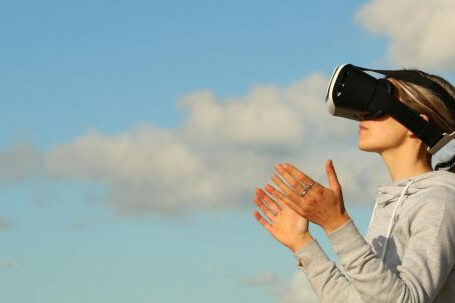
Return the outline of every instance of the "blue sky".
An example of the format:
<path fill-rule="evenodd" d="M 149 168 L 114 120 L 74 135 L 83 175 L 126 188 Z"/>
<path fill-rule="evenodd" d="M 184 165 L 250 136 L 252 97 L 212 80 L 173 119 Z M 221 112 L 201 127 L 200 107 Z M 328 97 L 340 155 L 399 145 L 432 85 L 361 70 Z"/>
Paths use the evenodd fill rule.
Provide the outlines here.
<path fill-rule="evenodd" d="M 296 291 L 289 286 L 298 273 L 291 252 L 277 242 L 254 220 L 252 199 L 255 187 L 266 185 L 276 162 L 290 159 L 324 183 L 324 160 L 331 156 L 344 184 L 345 199 L 349 212 L 362 232 L 366 231 L 375 192 L 374 186 L 389 181 L 385 169 L 375 155 L 365 155 L 356 149 L 356 124 L 327 116 L 323 101 L 325 85 L 334 67 L 347 62 L 367 66 L 395 67 L 398 62 L 428 69 L 454 80 L 453 55 L 416 47 L 410 55 L 400 44 L 415 45 L 415 32 L 394 31 L 381 12 L 387 1 L 203 1 L 0 1 L 0 98 L 4 114 L 0 120 L 0 239 L 0 302 L 210 302 L 295 302 L 302 294 L 286 299 L 283 293 Z M 277 118 L 263 124 L 258 119 L 268 105 L 276 106 Z M 330 257 L 335 258 L 322 232 L 313 225 L 314 233 L 322 242 Z M 448 11 L 437 1 L 432 10 Z M 415 19 L 409 19 L 419 24 L 432 21 Z M 302 279 L 302 290 L 309 286 Z M 272 123 L 273 129 L 263 129 Z"/>
<path fill-rule="evenodd" d="M 381 53 L 382 44 L 353 24 L 352 13 L 363 1 L 352 1 L 336 4 L 325 2 L 310 5 L 302 1 L 290 1 L 284 4 L 273 1 L 265 2 L 201 1 L 197 3 L 164 1 L 119 1 L 114 3 L 98 1 L 59 2 L 45 1 L 38 5 L 32 2 L 16 1 L 2 3 L 2 69 L 1 98 L 7 101 L 10 114 L 1 123 L 9 138 L 8 143 L 14 142 L 17 128 L 37 130 L 32 136 L 45 149 L 51 143 L 63 141 L 81 134 L 90 126 L 108 132 L 118 132 L 140 121 L 152 122 L 168 127 L 178 124 L 183 114 L 176 111 L 173 104 L 176 98 L 196 89 L 209 88 L 222 95 L 244 94 L 254 83 L 269 83 L 286 84 L 317 69 L 329 73 L 338 62 L 353 61 L 368 64 Z"/>

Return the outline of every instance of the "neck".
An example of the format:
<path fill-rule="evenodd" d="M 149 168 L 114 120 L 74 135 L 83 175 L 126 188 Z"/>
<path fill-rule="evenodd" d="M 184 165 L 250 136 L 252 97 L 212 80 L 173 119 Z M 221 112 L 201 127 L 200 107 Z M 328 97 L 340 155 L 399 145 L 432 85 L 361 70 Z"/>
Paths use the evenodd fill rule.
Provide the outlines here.
<path fill-rule="evenodd" d="M 408 178 L 426 173 L 433 170 L 430 163 L 426 149 L 421 146 L 420 148 L 412 148 L 403 145 L 401 146 L 383 151 L 380 154 L 388 169 L 390 175 L 393 181 Z"/>

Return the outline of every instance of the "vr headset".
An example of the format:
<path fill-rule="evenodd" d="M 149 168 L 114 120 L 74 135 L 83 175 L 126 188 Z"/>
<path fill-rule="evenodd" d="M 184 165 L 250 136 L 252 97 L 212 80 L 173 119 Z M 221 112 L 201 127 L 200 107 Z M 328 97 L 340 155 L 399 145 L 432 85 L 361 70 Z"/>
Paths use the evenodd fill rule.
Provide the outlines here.
<path fill-rule="evenodd" d="M 351 64 L 346 64 L 336 68 L 333 73 L 327 90 L 326 99 L 327 109 L 331 115 L 337 116 L 359 121 L 377 118 L 386 115 L 390 115 L 403 125 L 410 130 L 428 146 L 427 151 L 433 155 L 455 137 L 455 131 L 450 134 L 443 132 L 434 124 L 425 120 L 416 112 L 408 106 L 394 97 L 394 88 L 392 84 L 384 78 L 378 79 L 365 72 L 370 71 L 412 83 L 429 89 L 438 95 L 445 104 L 455 118 L 455 99 L 443 88 L 437 83 L 415 71 L 409 70 L 376 70 L 359 67 Z"/>

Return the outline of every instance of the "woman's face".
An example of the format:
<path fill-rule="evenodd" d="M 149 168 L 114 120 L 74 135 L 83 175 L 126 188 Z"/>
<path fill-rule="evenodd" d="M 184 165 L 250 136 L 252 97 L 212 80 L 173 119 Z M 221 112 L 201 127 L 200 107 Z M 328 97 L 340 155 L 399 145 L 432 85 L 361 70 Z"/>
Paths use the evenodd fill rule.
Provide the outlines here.
<path fill-rule="evenodd" d="M 407 135 L 408 129 L 389 115 L 385 115 L 374 119 L 364 120 L 359 123 L 358 140 L 358 148 L 364 151 L 381 153 L 386 150 L 399 147 L 404 141 Z"/>

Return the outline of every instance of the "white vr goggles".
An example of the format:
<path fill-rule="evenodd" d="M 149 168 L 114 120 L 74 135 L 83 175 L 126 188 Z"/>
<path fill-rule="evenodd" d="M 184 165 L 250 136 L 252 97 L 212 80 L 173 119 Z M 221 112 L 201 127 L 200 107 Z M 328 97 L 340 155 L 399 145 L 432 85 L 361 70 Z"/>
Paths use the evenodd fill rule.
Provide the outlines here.
<path fill-rule="evenodd" d="M 385 115 L 390 115 L 410 130 L 428 146 L 427 150 L 433 155 L 451 140 L 455 138 L 455 132 L 448 134 L 443 132 L 435 125 L 425 120 L 416 112 L 408 106 L 394 97 L 394 88 L 391 83 L 383 78 L 377 79 L 364 71 L 371 71 L 418 85 L 429 89 L 438 95 L 445 104 L 455 118 L 455 100 L 448 92 L 437 83 L 431 80 L 417 72 L 412 70 L 376 70 L 359 67 L 350 64 L 346 64 L 336 68 L 332 75 L 327 91 L 326 98 L 327 108 L 330 114 L 337 116 L 359 121 L 375 118 Z"/>

